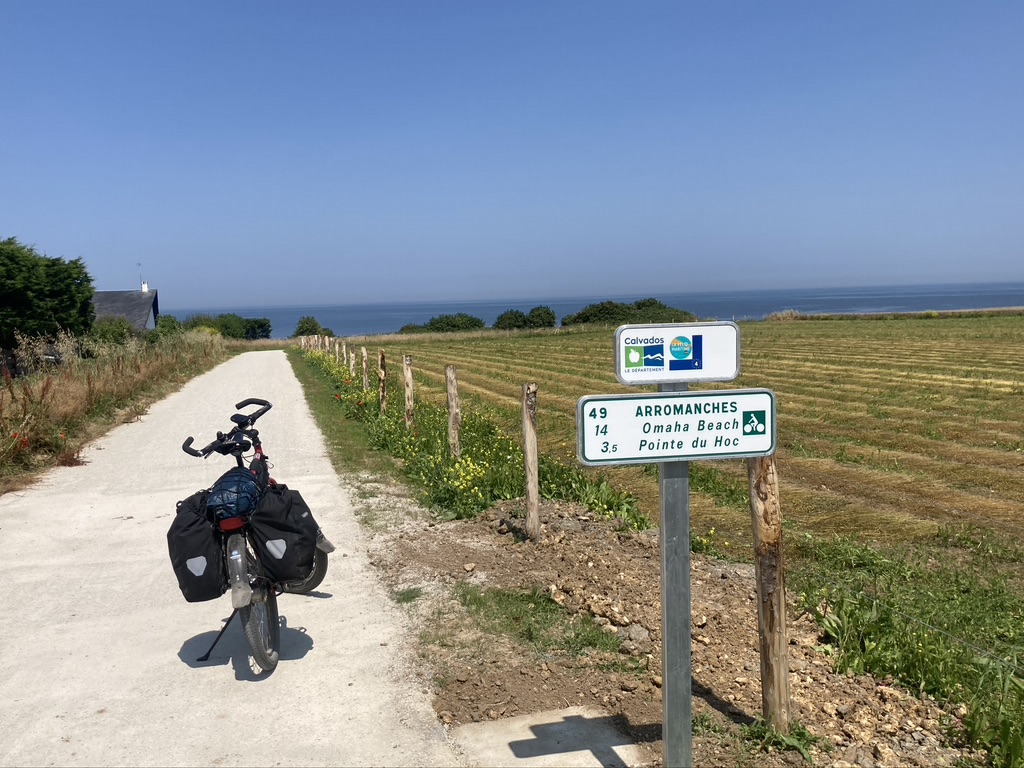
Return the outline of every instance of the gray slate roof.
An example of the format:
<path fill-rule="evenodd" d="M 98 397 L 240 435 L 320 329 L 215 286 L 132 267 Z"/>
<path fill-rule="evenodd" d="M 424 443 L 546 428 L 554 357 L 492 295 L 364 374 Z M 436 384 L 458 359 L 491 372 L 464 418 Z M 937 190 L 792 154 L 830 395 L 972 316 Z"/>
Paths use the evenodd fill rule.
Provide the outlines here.
<path fill-rule="evenodd" d="M 97 319 L 104 317 L 125 317 L 133 328 L 140 331 L 145 330 L 151 313 L 154 323 L 159 316 L 157 291 L 152 289 L 147 292 L 137 290 L 115 291 L 94 291 L 93 303 Z"/>

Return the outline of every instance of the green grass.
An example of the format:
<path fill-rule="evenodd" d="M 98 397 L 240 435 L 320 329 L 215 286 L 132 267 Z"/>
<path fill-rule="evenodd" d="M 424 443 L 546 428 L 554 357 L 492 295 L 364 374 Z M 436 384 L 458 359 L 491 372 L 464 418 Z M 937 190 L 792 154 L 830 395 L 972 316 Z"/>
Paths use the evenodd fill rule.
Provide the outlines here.
<path fill-rule="evenodd" d="M 330 449 L 329 453 L 335 470 L 349 474 L 364 472 L 394 481 L 402 477 L 401 470 L 393 458 L 384 452 L 373 450 L 366 433 L 361 424 L 346 418 L 339 411 L 335 396 L 341 391 L 341 385 L 325 377 L 318 370 L 304 363 L 302 351 L 295 347 L 288 347 L 286 351 L 296 375 L 303 388 L 307 403 Z"/>
<path fill-rule="evenodd" d="M 1024 573 L 1024 514 L 1020 426 L 1024 405 L 1024 374 L 1018 358 L 1024 343 L 1024 314 L 802 321 L 793 323 L 741 323 L 743 375 L 735 382 L 705 388 L 767 387 L 774 391 L 779 408 L 779 471 L 789 591 L 822 625 L 823 647 L 840 669 L 892 677 L 904 687 L 966 710 L 966 716 L 950 721 L 950 738 L 987 750 L 992 766 L 1024 766 Z M 579 396 L 633 391 L 615 381 L 610 342 L 614 329 L 585 329 L 559 333 L 386 338 L 373 340 L 392 362 L 413 356 L 417 404 L 444 405 L 444 365 L 457 365 L 462 404 L 501 434 L 517 434 L 522 384 L 538 381 L 538 425 L 541 453 L 571 469 L 554 484 L 588 489 L 596 506 L 626 494 L 636 502 L 636 515 L 658 520 L 658 469 L 649 465 L 584 471 L 575 465 L 575 406 Z M 751 557 L 746 468 L 742 460 L 690 464 L 692 542 L 696 551 L 744 560 Z M 517 621 L 532 643 L 543 633 L 522 615 Z M 401 396 L 401 370 L 392 368 L 389 390 Z"/>
<path fill-rule="evenodd" d="M 972 528 L 945 529 L 912 548 L 872 548 L 846 537 L 829 540 L 800 539 L 795 550 L 801 565 L 786 575 L 804 610 L 811 612 L 823 630 L 826 646 L 838 670 L 892 677 L 908 691 L 926 693 L 941 702 L 965 705 L 966 715 L 950 724 L 950 739 L 988 750 L 991 764 L 1008 767 L 1024 765 L 1024 597 L 1019 566 L 1024 550 L 992 534 Z"/>
<path fill-rule="evenodd" d="M 574 658 L 592 651 L 608 653 L 617 653 L 620 643 L 618 637 L 605 632 L 588 617 L 570 613 L 538 589 L 530 592 L 520 592 L 492 589 L 484 589 L 462 582 L 455 589 L 462 604 L 480 627 L 490 633 L 505 635 L 538 653 L 558 652 Z"/>
<path fill-rule="evenodd" d="M 423 589 L 419 587 L 411 587 L 394 592 L 393 598 L 397 604 L 403 605 L 413 603 L 423 595 Z"/>
<path fill-rule="evenodd" d="M 804 726 L 798 722 L 791 723 L 789 733 L 785 734 L 780 733 L 759 719 L 753 724 L 742 727 L 742 738 L 749 747 L 767 752 L 774 751 L 797 751 L 808 763 L 812 762 L 811 756 L 808 750 L 812 745 L 819 745 L 827 749 L 831 745 L 826 741 L 811 735 Z"/>

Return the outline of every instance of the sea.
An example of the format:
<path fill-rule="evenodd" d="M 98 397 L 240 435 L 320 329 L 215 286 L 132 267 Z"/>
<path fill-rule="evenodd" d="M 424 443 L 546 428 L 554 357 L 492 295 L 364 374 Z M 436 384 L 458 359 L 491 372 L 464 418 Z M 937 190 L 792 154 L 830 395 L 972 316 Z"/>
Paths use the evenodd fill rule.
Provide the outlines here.
<path fill-rule="evenodd" d="M 773 313 L 792 309 L 804 315 L 829 314 L 872 314 L 1024 307 L 1024 283 L 982 283 L 915 286 L 861 287 L 654 294 L 630 296 L 609 295 L 536 299 L 422 301 L 410 302 L 317 305 L 222 307 L 199 309 L 166 309 L 162 311 L 183 321 L 197 314 L 215 315 L 231 312 L 245 318 L 267 318 L 272 326 L 271 339 L 284 339 L 293 335 L 300 317 L 311 316 L 336 335 L 346 337 L 395 333 L 408 324 L 422 325 L 441 314 L 465 313 L 482 320 L 489 327 L 501 313 L 511 309 L 527 312 L 537 306 L 547 306 L 559 320 L 592 304 L 607 301 L 629 303 L 646 298 L 656 298 L 668 306 L 691 312 L 701 320 L 738 321 L 761 320 Z"/>

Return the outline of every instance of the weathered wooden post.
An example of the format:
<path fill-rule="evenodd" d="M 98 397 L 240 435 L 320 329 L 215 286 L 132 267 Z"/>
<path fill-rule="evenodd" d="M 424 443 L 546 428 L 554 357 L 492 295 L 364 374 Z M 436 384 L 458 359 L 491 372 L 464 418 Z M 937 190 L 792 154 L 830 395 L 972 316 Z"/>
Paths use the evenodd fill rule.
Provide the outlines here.
<path fill-rule="evenodd" d="M 778 489 L 778 481 L 774 454 L 747 459 L 751 514 L 753 523 L 756 583 L 763 715 L 766 723 L 777 732 L 784 735 L 789 733 L 791 708 L 789 684 L 788 647 L 782 540 L 782 520 Z"/>
<path fill-rule="evenodd" d="M 340 350 L 337 338 L 334 343 L 334 354 L 336 365 L 339 363 Z"/>
<path fill-rule="evenodd" d="M 352 349 L 349 354 L 348 361 L 348 365 L 350 378 L 355 378 L 355 351 L 356 350 Z"/>
<path fill-rule="evenodd" d="M 348 354 L 347 349 L 347 345 L 344 339 L 341 342 L 341 364 L 344 365 L 347 361 L 347 356 Z"/>
<path fill-rule="evenodd" d="M 412 355 L 405 355 L 403 360 L 404 376 L 405 398 L 405 423 L 407 429 L 412 429 L 414 421 L 413 373 L 412 368 Z"/>
<path fill-rule="evenodd" d="M 531 540 L 536 541 L 540 536 L 539 503 L 538 463 L 536 425 L 537 399 L 537 383 L 525 383 L 522 389 L 522 415 L 526 493 L 527 521 L 526 526 L 527 534 Z"/>
<path fill-rule="evenodd" d="M 461 451 L 460 440 L 461 411 L 458 390 L 456 366 L 449 364 L 445 368 L 448 409 L 448 436 L 451 456 L 458 459 Z"/>
<path fill-rule="evenodd" d="M 361 361 L 362 369 L 363 391 L 368 390 L 369 388 L 367 353 L 365 346 L 361 348 Z"/>
<path fill-rule="evenodd" d="M 379 352 L 377 377 L 378 375 L 378 387 L 380 412 L 383 416 L 386 410 L 386 402 L 387 398 L 386 385 L 386 365 L 385 352 L 382 348 Z"/>

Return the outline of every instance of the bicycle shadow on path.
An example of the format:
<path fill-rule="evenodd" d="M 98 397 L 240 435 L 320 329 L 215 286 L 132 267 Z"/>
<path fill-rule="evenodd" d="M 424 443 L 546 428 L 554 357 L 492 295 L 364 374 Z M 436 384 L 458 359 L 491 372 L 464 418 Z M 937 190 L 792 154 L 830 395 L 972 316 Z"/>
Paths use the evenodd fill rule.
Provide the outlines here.
<path fill-rule="evenodd" d="M 221 628 L 204 632 L 185 641 L 178 653 L 179 658 L 190 667 L 197 669 L 232 664 L 236 679 L 242 681 L 258 681 L 266 679 L 271 675 L 264 673 L 257 674 L 251 667 L 248 648 L 240 618 L 235 616 L 207 660 L 203 661 L 197 660 L 208 652 Z M 313 647 L 313 640 L 304 627 L 293 628 L 287 625 L 287 617 L 282 615 L 281 620 L 279 660 L 283 662 L 298 660 L 306 656 Z M 226 616 L 221 622 L 228 621 Z"/>

